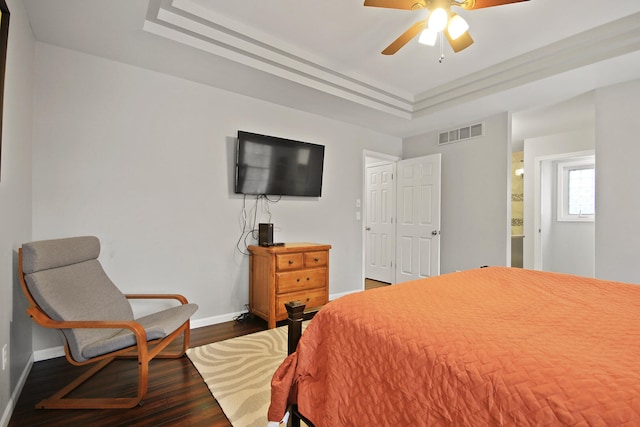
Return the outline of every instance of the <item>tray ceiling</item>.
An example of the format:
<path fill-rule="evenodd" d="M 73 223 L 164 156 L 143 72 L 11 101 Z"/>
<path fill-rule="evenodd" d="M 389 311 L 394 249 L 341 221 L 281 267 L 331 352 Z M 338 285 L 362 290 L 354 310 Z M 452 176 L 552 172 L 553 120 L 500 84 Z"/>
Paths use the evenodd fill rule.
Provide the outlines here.
<path fill-rule="evenodd" d="M 24 0 L 37 40 L 156 70 L 283 105 L 367 127 L 398 136 L 408 136 L 459 122 L 459 116 L 471 121 L 501 111 L 523 111 L 564 100 L 601 86 L 640 76 L 640 1 L 620 0 L 603 9 L 601 0 L 568 1 L 536 0 L 472 11 L 458 10 L 468 22 L 475 44 L 456 55 L 444 45 L 445 60 L 439 63 L 440 48 L 421 45 L 415 39 L 392 57 L 379 52 L 411 24 L 425 17 L 426 11 L 406 11 L 363 7 L 361 0 L 324 0 L 320 2 L 293 0 L 252 0 L 241 2 L 222 0 L 64 0 L 48 1 Z"/>

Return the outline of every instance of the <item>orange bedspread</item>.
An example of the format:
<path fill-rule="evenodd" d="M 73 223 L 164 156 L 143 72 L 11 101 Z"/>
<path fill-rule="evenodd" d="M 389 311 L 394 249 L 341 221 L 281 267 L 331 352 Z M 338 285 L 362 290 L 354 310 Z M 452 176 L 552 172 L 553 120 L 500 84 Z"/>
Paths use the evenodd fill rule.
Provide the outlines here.
<path fill-rule="evenodd" d="M 332 426 L 541 426 L 560 425 L 583 426 L 640 426 L 640 286 L 527 270 L 493 267 L 440 276 L 345 296 L 326 305 L 308 326 L 295 353 L 284 362 L 274 376 L 269 420 L 279 421 L 286 405 L 297 398 L 300 411 L 317 427 Z"/>

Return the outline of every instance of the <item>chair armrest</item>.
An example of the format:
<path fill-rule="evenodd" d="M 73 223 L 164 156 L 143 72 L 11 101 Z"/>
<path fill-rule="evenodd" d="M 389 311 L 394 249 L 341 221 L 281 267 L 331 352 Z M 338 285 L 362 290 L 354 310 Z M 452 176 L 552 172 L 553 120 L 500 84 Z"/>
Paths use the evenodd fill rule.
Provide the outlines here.
<path fill-rule="evenodd" d="M 44 327 L 58 329 L 87 328 L 124 329 L 123 328 L 129 329 L 136 335 L 136 339 L 141 338 L 141 342 L 146 342 L 146 332 L 140 323 L 136 321 L 100 320 L 101 321 L 93 320 L 61 321 L 53 320 L 37 307 L 29 307 L 26 312 L 39 324 Z"/>
<path fill-rule="evenodd" d="M 177 294 L 125 294 L 125 297 L 129 299 L 175 299 L 181 302 L 183 305 L 188 303 L 187 299 L 183 295 Z"/>
<path fill-rule="evenodd" d="M 120 354 L 125 354 L 135 348 L 137 349 L 135 353 L 139 362 L 147 359 L 149 355 L 149 350 L 147 346 L 147 337 L 146 332 L 142 325 L 136 321 L 120 321 L 116 320 L 100 321 L 85 320 L 79 321 L 61 321 L 53 320 L 37 307 L 33 306 L 26 310 L 28 314 L 33 318 L 35 322 L 41 326 L 48 328 L 60 329 L 85 328 L 130 329 L 134 335 L 136 342 L 135 346 L 124 348 L 92 358 L 84 362 L 78 362 L 72 357 L 69 349 L 68 342 L 65 345 L 65 354 L 68 361 L 74 365 L 79 366 L 92 361 L 100 360 Z"/>

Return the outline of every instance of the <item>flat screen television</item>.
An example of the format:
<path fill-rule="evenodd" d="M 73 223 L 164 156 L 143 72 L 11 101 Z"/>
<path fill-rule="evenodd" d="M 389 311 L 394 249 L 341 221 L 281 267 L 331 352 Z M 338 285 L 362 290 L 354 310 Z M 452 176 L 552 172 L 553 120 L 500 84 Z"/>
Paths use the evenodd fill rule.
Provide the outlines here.
<path fill-rule="evenodd" d="M 323 166 L 325 146 L 321 145 L 241 131 L 238 131 L 235 176 L 235 194 L 321 197 L 322 189 Z"/>

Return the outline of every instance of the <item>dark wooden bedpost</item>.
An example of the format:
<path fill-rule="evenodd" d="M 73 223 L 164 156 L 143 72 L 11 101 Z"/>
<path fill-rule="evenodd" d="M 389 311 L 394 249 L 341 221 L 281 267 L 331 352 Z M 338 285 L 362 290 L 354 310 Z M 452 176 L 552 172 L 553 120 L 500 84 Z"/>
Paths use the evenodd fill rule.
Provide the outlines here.
<path fill-rule="evenodd" d="M 288 315 L 287 323 L 288 327 L 288 354 L 292 354 L 296 349 L 302 333 L 302 326 L 304 310 L 307 305 L 297 300 L 286 303 L 285 305 Z"/>
<path fill-rule="evenodd" d="M 300 301 L 296 300 L 284 304 L 288 314 L 287 322 L 288 330 L 288 354 L 295 352 L 302 333 L 302 326 L 304 310 L 306 305 Z M 290 414 L 289 427 L 300 427 L 301 418 L 296 405 L 292 405 L 290 409 Z"/>

